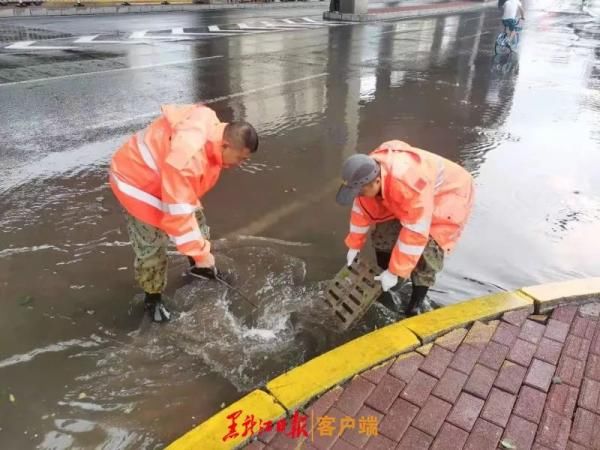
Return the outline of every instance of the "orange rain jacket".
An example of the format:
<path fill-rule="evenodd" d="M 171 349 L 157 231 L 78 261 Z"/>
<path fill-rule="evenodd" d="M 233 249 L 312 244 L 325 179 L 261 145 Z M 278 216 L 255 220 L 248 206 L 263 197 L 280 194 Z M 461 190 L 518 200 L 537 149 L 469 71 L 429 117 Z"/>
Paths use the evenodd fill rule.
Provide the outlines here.
<path fill-rule="evenodd" d="M 472 208 L 473 196 L 473 178 L 467 171 L 458 165 L 435 154 L 413 147 L 401 141 L 394 140 L 384 143 L 369 155 L 380 164 L 382 181 L 382 196 L 373 198 L 360 196 L 355 199 L 351 212 L 350 231 L 344 243 L 350 248 L 360 250 L 365 244 L 370 225 L 395 219 L 399 220 L 402 226 L 398 239 L 393 250 L 388 270 L 399 277 L 408 278 L 415 267 L 427 243 L 430 235 L 446 253 L 452 250 L 459 238 Z"/>
<path fill-rule="evenodd" d="M 113 156 L 110 169 L 110 181 L 113 192 L 127 212 L 141 221 L 164 231 L 176 245 L 181 253 L 193 257 L 196 263 L 206 266 L 214 265 L 214 259 L 210 251 L 210 243 L 202 236 L 195 214 L 196 210 L 202 208 L 199 199 L 216 184 L 223 166 L 221 149 L 225 123 L 221 123 L 213 110 L 203 105 L 166 105 L 161 108 L 162 114 L 145 129 L 132 136 Z"/>

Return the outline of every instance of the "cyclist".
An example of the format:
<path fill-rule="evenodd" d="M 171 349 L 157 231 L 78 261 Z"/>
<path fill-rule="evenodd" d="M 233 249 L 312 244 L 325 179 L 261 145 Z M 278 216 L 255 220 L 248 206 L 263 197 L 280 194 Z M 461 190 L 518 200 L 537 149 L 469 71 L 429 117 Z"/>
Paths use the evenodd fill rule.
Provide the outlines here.
<path fill-rule="evenodd" d="M 516 27 L 519 17 L 523 20 L 525 20 L 524 14 L 524 10 L 522 4 L 520 0 L 506 0 L 503 5 L 503 10 L 502 23 L 504 27 L 504 31 L 508 37 L 508 42 L 513 42 Z M 507 32 L 510 31 L 510 34 Z"/>

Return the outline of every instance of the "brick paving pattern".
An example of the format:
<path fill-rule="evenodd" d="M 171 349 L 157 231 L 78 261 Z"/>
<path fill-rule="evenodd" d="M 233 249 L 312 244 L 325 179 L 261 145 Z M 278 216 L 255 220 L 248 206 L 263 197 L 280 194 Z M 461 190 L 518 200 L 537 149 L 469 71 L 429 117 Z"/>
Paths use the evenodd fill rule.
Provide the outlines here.
<path fill-rule="evenodd" d="M 439 338 L 430 346 L 398 357 L 355 377 L 348 382 L 324 394 L 302 411 L 308 415 L 308 438 L 289 437 L 282 433 L 264 433 L 246 448 L 272 450 L 299 449 L 317 450 L 336 449 L 380 449 L 491 450 L 500 448 L 566 450 L 600 450 L 600 326 L 598 316 L 585 316 L 577 306 L 559 306 L 547 316 L 530 316 L 522 311 L 505 314 L 502 320 L 485 323 L 476 322 L 470 329 L 455 330 Z M 325 428 L 319 417 L 335 418 L 335 429 L 327 436 L 320 434 Z M 369 416 L 377 420 L 376 430 L 369 433 L 363 422 Z"/>

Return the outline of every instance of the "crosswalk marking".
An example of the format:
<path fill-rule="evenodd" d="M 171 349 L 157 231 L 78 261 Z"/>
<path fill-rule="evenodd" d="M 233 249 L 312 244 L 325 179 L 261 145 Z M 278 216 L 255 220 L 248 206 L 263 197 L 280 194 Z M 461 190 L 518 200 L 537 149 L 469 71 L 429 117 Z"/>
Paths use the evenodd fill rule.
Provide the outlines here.
<path fill-rule="evenodd" d="M 69 42 L 68 46 L 60 45 L 55 46 L 43 45 L 44 41 L 21 41 L 0 48 L 4 50 L 25 50 L 29 51 L 56 50 L 72 50 L 81 45 L 118 45 L 151 44 L 152 40 L 165 42 L 206 38 L 226 37 L 287 31 L 308 30 L 326 27 L 338 26 L 343 24 L 319 21 L 308 17 L 300 17 L 292 19 L 257 20 L 250 23 L 245 22 L 219 25 L 209 25 L 204 27 L 190 28 L 188 32 L 185 27 L 177 27 L 165 30 L 143 30 L 135 31 L 122 39 L 116 40 L 109 34 L 103 35 L 99 34 L 60 39 L 60 42 Z"/>

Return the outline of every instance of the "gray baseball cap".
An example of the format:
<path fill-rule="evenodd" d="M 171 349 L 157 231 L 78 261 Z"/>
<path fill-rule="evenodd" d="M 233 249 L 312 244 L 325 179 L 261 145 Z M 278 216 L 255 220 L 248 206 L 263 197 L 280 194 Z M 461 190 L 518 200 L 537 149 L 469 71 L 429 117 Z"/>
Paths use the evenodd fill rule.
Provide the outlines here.
<path fill-rule="evenodd" d="M 336 203 L 346 206 L 352 204 L 353 200 L 359 193 L 362 187 L 371 182 L 380 174 L 380 168 L 377 162 L 372 158 L 364 154 L 356 154 L 349 157 L 344 163 L 342 167 L 342 175 L 343 183 L 336 196 Z"/>

